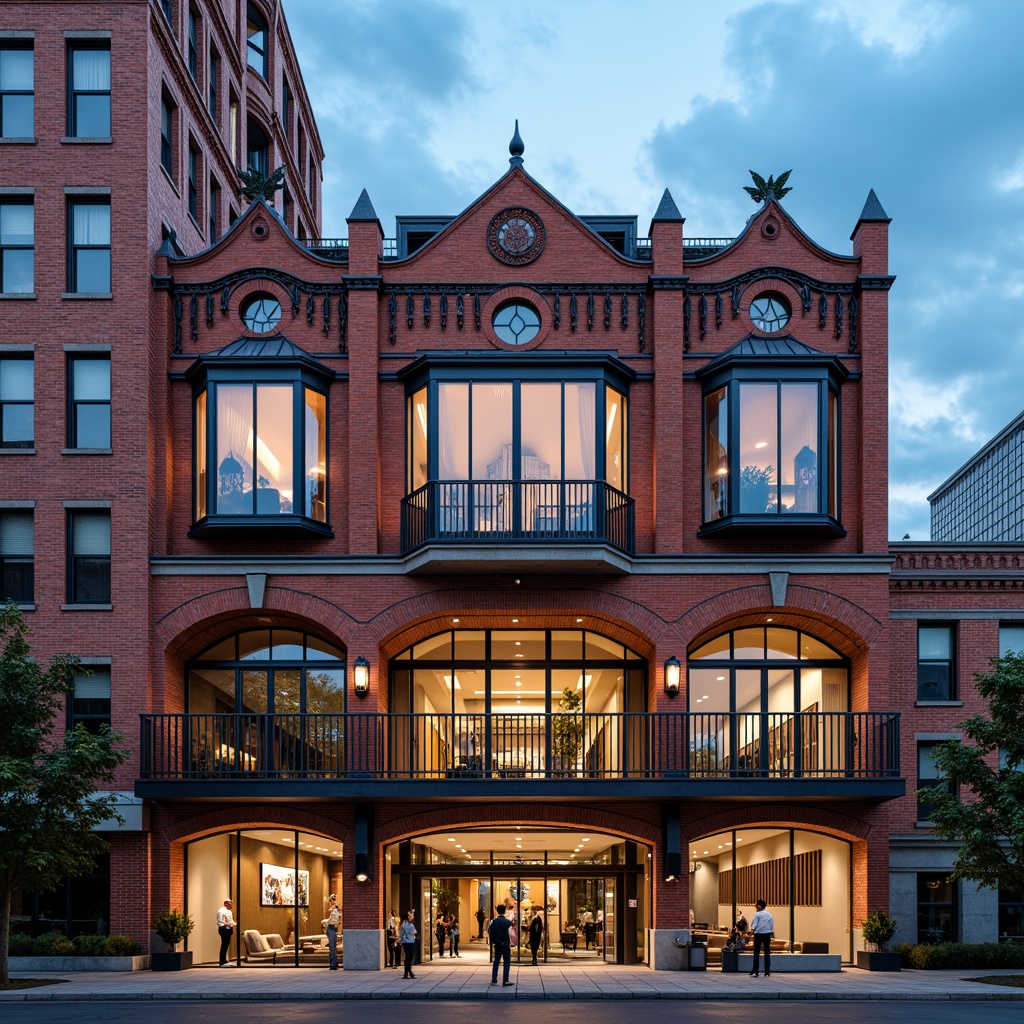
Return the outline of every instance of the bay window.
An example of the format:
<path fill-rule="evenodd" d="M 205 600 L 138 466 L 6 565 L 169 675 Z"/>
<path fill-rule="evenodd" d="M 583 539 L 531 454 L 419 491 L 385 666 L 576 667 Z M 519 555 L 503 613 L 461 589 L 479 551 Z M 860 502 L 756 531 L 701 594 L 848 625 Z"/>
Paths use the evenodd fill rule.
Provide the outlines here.
<path fill-rule="evenodd" d="M 793 353 L 776 358 L 750 351 L 756 347 L 749 340 L 740 354 L 735 348 L 697 373 L 704 383 L 704 534 L 730 525 L 788 523 L 805 527 L 818 525 L 833 533 L 843 533 L 839 520 L 838 384 L 849 374 L 838 360 L 792 341 Z"/>
<path fill-rule="evenodd" d="M 211 527 L 244 525 L 291 526 L 330 536 L 327 524 L 327 385 L 332 373 L 288 342 L 287 355 L 258 358 L 270 343 L 246 340 L 200 358 L 187 373 L 193 380 L 195 420 L 194 498 L 194 534 Z M 283 349 L 279 337 L 273 350 Z M 244 356 L 234 361 L 232 352 Z"/>

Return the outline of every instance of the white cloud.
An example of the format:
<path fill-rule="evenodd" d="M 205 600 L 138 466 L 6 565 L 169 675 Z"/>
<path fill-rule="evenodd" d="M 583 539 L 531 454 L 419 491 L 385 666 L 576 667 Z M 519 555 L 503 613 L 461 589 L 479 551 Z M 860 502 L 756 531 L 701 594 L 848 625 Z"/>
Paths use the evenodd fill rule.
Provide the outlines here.
<path fill-rule="evenodd" d="M 908 362 L 893 360 L 890 367 L 889 409 L 891 428 L 895 431 L 927 431 L 941 428 L 944 436 L 950 435 L 976 445 L 988 439 L 986 433 L 978 428 L 978 416 L 973 404 L 974 378 L 964 373 L 955 379 L 939 384 L 932 383 L 914 374 L 912 365 Z"/>
<path fill-rule="evenodd" d="M 841 23 L 867 47 L 884 47 L 900 58 L 912 57 L 943 37 L 953 29 L 960 15 L 950 4 L 934 0 L 838 0 L 831 0 L 828 4 L 821 5 L 815 14 L 818 20 L 832 24 Z"/>
<path fill-rule="evenodd" d="M 1009 192 L 1024 189 L 1024 152 L 1018 158 L 1016 164 L 999 174 L 996 179 L 995 186 L 1000 192 Z"/>

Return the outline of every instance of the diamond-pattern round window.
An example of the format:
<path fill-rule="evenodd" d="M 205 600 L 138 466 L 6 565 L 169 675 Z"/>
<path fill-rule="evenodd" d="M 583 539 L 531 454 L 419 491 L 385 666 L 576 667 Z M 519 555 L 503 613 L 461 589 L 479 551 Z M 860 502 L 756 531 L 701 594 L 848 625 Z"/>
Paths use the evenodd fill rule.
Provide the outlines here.
<path fill-rule="evenodd" d="M 540 330 L 541 321 L 538 312 L 530 305 L 523 303 L 510 303 L 500 307 L 493 316 L 492 325 L 495 335 L 502 341 L 509 345 L 520 346 L 527 344 L 536 338 Z"/>
<path fill-rule="evenodd" d="M 241 309 L 241 317 L 246 327 L 252 332 L 258 334 L 270 332 L 277 326 L 281 319 L 281 306 L 279 301 L 268 295 L 258 295 L 249 299 Z"/>

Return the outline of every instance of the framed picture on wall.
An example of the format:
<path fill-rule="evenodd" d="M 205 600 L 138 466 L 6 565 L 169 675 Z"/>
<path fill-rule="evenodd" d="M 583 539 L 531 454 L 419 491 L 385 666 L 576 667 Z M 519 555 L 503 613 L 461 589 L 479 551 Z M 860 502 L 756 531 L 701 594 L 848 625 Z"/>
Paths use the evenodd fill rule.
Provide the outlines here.
<path fill-rule="evenodd" d="M 266 863 L 261 863 L 261 906 L 294 906 L 307 907 L 309 903 L 309 872 Z"/>

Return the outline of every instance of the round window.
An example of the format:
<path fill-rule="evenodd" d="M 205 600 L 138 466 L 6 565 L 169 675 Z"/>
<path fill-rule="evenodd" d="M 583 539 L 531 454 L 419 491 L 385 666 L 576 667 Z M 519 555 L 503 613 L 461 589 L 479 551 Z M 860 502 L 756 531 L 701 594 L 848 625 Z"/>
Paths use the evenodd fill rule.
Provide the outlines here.
<path fill-rule="evenodd" d="M 254 333 L 266 333 L 274 329 L 281 320 L 281 303 L 269 295 L 258 295 L 249 299 L 241 309 L 241 317 L 247 329 Z"/>
<path fill-rule="evenodd" d="M 790 317 L 790 310 L 786 302 L 778 295 L 765 293 L 755 298 L 750 305 L 750 316 L 755 326 L 760 330 L 766 333 L 773 333 L 783 330 L 788 324 Z"/>
<path fill-rule="evenodd" d="M 522 303 L 510 303 L 499 308 L 492 318 L 493 330 L 499 339 L 509 345 L 522 346 L 536 338 L 540 330 L 540 316 L 532 306 Z"/>

